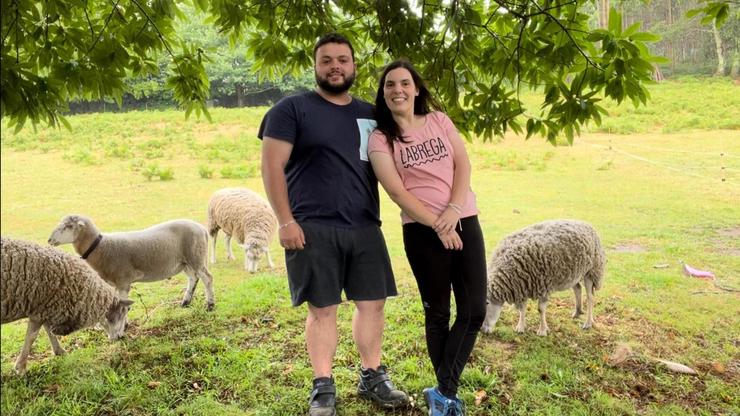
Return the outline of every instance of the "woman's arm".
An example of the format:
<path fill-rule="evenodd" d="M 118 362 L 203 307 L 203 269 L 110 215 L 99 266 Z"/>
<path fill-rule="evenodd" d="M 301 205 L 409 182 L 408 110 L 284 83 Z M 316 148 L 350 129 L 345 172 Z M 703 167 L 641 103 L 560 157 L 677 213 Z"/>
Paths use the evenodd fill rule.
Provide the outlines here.
<path fill-rule="evenodd" d="M 470 189 L 471 167 L 470 161 L 463 140 L 452 124 L 447 130 L 449 140 L 453 150 L 453 154 L 454 174 L 450 200 L 446 209 L 442 212 L 433 225 L 434 231 L 443 232 L 447 232 L 454 229 L 458 222 L 462 213 L 462 208 L 467 200 L 467 195 Z"/>
<path fill-rule="evenodd" d="M 398 172 L 391 154 L 376 151 L 369 154 L 369 158 L 376 176 L 390 198 L 410 217 L 415 221 L 430 227 L 436 222 L 437 216 L 428 210 L 419 199 L 412 194 L 405 188 Z M 462 242 L 458 234 L 453 229 L 452 232 L 438 232 L 438 235 L 446 249 L 462 249 Z"/>

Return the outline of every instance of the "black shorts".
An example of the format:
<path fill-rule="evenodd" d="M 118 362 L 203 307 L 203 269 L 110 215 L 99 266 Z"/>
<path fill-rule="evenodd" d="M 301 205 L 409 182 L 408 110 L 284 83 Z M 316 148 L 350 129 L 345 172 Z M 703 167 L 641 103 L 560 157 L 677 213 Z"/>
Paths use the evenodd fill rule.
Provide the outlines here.
<path fill-rule="evenodd" d="M 285 256 L 292 302 L 293 306 L 298 306 L 305 302 L 317 307 L 324 307 L 342 303 L 341 293 L 344 289 L 347 300 L 378 300 L 397 295 L 397 290 L 385 241 L 379 226 L 373 225 L 356 228 L 342 228 L 313 223 L 300 223 L 306 239 L 306 244 L 303 250 L 285 250 Z"/>

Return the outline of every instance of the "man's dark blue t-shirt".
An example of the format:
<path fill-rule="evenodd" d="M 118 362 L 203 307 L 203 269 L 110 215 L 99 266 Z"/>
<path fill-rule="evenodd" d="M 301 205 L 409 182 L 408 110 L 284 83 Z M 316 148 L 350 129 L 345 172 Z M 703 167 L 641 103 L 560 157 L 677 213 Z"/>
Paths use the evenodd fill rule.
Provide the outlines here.
<path fill-rule="evenodd" d="M 259 138 L 269 137 L 293 143 L 292 152 L 285 168 L 290 206 L 294 217 L 299 221 L 308 221 L 341 227 L 354 227 L 380 223 L 379 214 L 379 199 L 377 181 L 367 157 L 367 144 L 369 136 L 375 126 L 371 104 L 354 98 L 348 105 L 336 105 L 324 99 L 315 91 L 283 98 L 265 114 L 258 133 Z"/>

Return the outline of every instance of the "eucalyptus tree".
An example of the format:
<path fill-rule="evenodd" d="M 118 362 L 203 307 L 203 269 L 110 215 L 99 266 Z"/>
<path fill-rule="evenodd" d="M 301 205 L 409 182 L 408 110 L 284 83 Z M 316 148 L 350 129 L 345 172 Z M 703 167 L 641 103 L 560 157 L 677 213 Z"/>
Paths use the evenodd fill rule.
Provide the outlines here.
<path fill-rule="evenodd" d="M 657 36 L 641 31 L 639 22 L 623 28 L 621 16 L 612 9 L 605 28 L 590 28 L 588 10 L 595 10 L 592 0 L 155 0 L 0 0 L 2 48 L 1 112 L 11 125 L 22 126 L 28 121 L 54 125 L 65 122 L 62 116 L 69 99 L 113 97 L 119 101 L 125 90 L 124 77 L 159 72 L 154 56 L 164 52 L 170 57 L 168 86 L 186 113 L 207 113 L 208 81 L 203 63 L 209 58 L 197 42 L 183 42 L 173 28 L 174 19 L 185 18 L 181 10 L 185 4 L 210 15 L 210 21 L 234 45 L 246 46 L 254 70 L 263 79 L 278 79 L 287 74 L 305 74 L 312 66 L 312 44 L 324 33 L 337 30 L 353 40 L 360 72 L 356 92 L 367 98 L 374 97 L 379 69 L 392 58 L 407 57 L 418 67 L 463 133 L 488 138 L 511 130 L 528 135 L 539 134 L 553 142 L 561 134 L 571 140 L 589 120 L 598 123 L 604 113 L 598 102 L 605 97 L 618 101 L 631 100 L 636 106 L 648 102 L 647 84 L 659 59 L 649 54 L 646 44 L 657 40 Z M 541 99 L 536 105 L 525 105 L 520 94 L 532 88 Z"/>

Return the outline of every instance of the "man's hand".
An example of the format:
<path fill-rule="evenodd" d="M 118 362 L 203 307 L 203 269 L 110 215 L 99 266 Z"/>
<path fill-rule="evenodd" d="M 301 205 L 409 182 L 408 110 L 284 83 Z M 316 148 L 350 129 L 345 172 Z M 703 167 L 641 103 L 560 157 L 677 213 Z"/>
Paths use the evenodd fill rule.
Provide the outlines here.
<path fill-rule="evenodd" d="M 295 222 L 292 222 L 279 229 L 279 240 L 282 247 L 288 250 L 303 250 L 306 243 L 303 231 L 299 224 Z"/>

